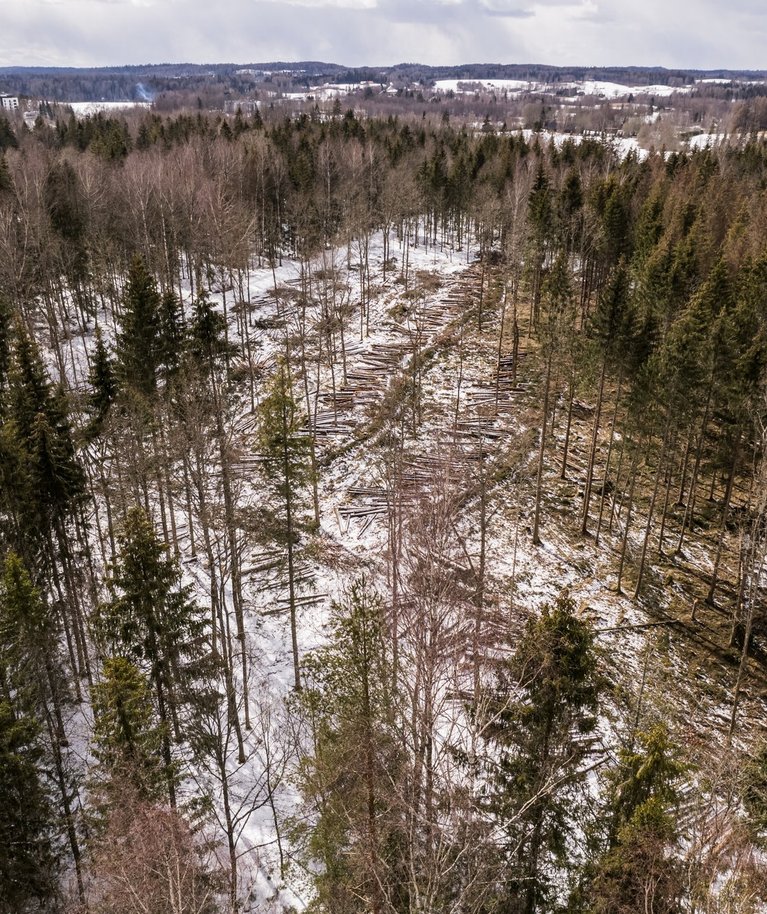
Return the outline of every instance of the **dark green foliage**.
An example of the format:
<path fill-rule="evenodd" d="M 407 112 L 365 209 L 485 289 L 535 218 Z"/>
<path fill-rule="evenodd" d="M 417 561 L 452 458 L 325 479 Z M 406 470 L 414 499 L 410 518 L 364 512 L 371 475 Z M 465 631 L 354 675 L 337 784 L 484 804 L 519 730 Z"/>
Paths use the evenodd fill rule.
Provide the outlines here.
<path fill-rule="evenodd" d="M 391 687 L 391 656 L 384 628 L 383 601 L 362 579 L 353 584 L 341 603 L 333 603 L 328 633 L 328 644 L 307 657 L 302 667 L 306 685 L 296 705 L 312 734 L 313 749 L 303 762 L 301 772 L 302 792 L 317 816 L 308 836 L 308 853 L 323 867 L 315 878 L 317 897 L 313 910 L 338 914 L 379 910 L 385 897 L 388 910 L 407 910 L 402 877 L 398 877 L 397 843 L 402 838 L 395 786 L 403 761 L 395 733 L 395 696 Z"/>
<path fill-rule="evenodd" d="M 582 875 L 569 907 L 579 913 L 677 912 L 681 886 L 675 862 L 688 853 L 674 825 L 680 764 L 663 730 L 635 736 L 623 751 L 598 743 L 595 724 L 600 690 L 591 634 L 565 597 L 528 623 L 510 663 L 499 658 L 492 640 L 506 607 L 475 599 L 515 509 L 492 485 L 502 536 L 481 524 L 481 560 L 474 565 L 475 530 L 467 514 L 477 493 L 470 463 L 444 463 L 468 468 L 454 528 L 470 568 L 451 568 L 450 631 L 425 645 L 427 618 L 411 606 L 403 571 L 432 543 L 411 541 L 419 510 L 410 464 L 421 448 L 381 434 L 374 440 L 386 469 L 389 544 L 372 562 L 391 576 L 391 617 L 366 587 L 356 584 L 332 614 L 327 645 L 301 665 L 297 646 L 311 566 L 344 551 L 324 535 L 311 538 L 306 499 L 317 459 L 301 397 L 317 395 L 317 410 L 349 402 L 347 370 L 360 356 L 350 334 L 399 298 L 396 280 L 422 280 L 407 258 L 415 243 L 420 264 L 460 247 L 468 263 L 479 243 L 482 294 L 504 307 L 477 334 L 459 318 L 432 337 L 436 367 L 480 357 L 486 382 L 513 340 L 514 394 L 523 426 L 536 408 L 534 380 L 545 373 L 536 499 L 562 518 L 583 493 L 582 531 L 588 532 L 590 498 L 600 493 L 600 563 L 607 574 L 620 537 L 630 577 L 640 523 L 650 601 L 665 579 L 655 573 L 671 539 L 697 538 L 659 601 L 673 616 L 719 537 L 720 610 L 740 612 L 735 574 L 748 585 L 746 538 L 762 488 L 752 476 L 761 459 L 767 344 L 767 268 L 763 248 L 767 153 L 757 140 L 708 152 L 621 158 L 591 137 L 558 146 L 496 131 L 490 105 L 482 132 L 459 126 L 473 99 L 444 99 L 413 119 L 358 117 L 343 104 L 287 118 L 267 102 L 252 122 L 203 112 L 213 99 L 201 79 L 184 85 L 200 112 L 163 117 L 163 105 L 123 122 L 103 115 L 19 130 L 0 118 L 0 556 L 5 562 L 0 597 L 0 790 L 10 795 L 28 777 L 31 834 L 47 834 L 34 808 L 50 775 L 69 840 L 75 862 L 82 802 L 124 818 L 113 834 L 123 862 L 139 851 L 153 816 L 170 832 L 184 824 L 156 813 L 181 783 L 180 761 L 191 756 L 221 790 L 235 890 L 247 796 L 262 801 L 261 782 L 232 775 L 268 746 L 242 738 L 261 703 L 248 701 L 246 610 L 253 564 L 250 537 L 270 542 L 270 573 L 288 568 L 286 594 L 274 595 L 275 615 L 289 604 L 297 706 L 310 749 L 300 775 L 309 814 L 301 837 L 317 878 L 316 909 L 333 914 L 427 911 L 486 914 L 548 914 L 561 909 L 575 870 Z M 101 574 L 130 499 L 143 503 L 210 593 L 216 628 L 214 664 L 202 613 L 147 516 L 130 512 L 109 582 Z M 88 791 L 74 795 L 69 692 L 93 700 L 93 766 Z M 745 772 L 742 800 L 757 844 L 767 835 L 767 753 L 759 750 Z M 276 302 L 248 295 L 252 274 L 289 256 L 301 261 L 300 290 L 274 273 Z M 357 274 L 327 308 L 328 275 L 314 268 L 345 248 Z M 97 307 L 101 327 L 119 326 L 113 352 L 97 335 L 86 389 L 80 355 Z M 452 594 L 477 604 L 477 653 L 468 659 L 459 641 L 468 621 Z M 460 719 L 471 660 L 475 659 L 472 728 Z M 729 624 L 702 610 L 698 634 L 716 640 Z M 247 455 L 248 405 L 258 404 L 255 455 Z M 495 417 L 471 391 L 474 432 Z M 320 451 L 320 463 L 336 461 L 343 421 Z M 344 378 L 334 372 L 335 401 L 325 400 L 331 358 L 341 353 Z M 384 403 L 399 402 L 410 381 L 397 372 Z M 453 432 L 463 434 L 467 397 L 456 398 Z M 226 289 L 229 324 L 205 287 Z M 198 295 L 187 316 L 177 295 L 191 283 Z M 541 125 L 557 115 L 541 102 L 529 118 Z M 367 438 L 340 444 L 345 456 L 364 452 Z M 699 890 L 688 854 L 688 908 Z M 503 455 L 490 482 L 512 481 Z M 441 743 L 451 710 L 458 745 Z M 373 235 L 387 231 L 382 273 Z M 121 914 L 126 902 L 118 893 L 99 901 Z M 567 422 L 560 485 L 552 481 Z M 584 437 L 585 408 L 594 403 L 591 435 Z M 122 788 L 137 800 L 135 809 L 121 809 Z M 753 644 L 758 648 L 763 620 L 756 614 Z M 500 667 L 496 689 L 481 688 Z M 254 459 L 263 479 L 246 478 Z M 7 907 L 26 912 L 22 895 Z M 271 369 L 275 345 L 285 358 Z"/>
<path fill-rule="evenodd" d="M 45 184 L 45 201 L 52 228 L 62 239 L 75 244 L 81 242 L 87 226 L 87 211 L 79 180 L 70 162 L 63 160 L 54 164 L 47 176 Z"/>
<path fill-rule="evenodd" d="M 2 193 L 10 190 L 12 185 L 11 179 L 7 164 L 5 157 L 0 149 L 0 193 Z"/>
<path fill-rule="evenodd" d="M 143 259 L 137 255 L 132 259 L 124 292 L 120 333 L 118 337 L 117 354 L 120 378 L 126 385 L 145 398 L 151 399 L 156 391 L 158 367 L 160 362 L 161 300 L 155 279 L 149 272 Z"/>
<path fill-rule="evenodd" d="M 602 217 L 603 239 L 603 249 L 607 263 L 611 266 L 617 263 L 621 257 L 629 256 L 631 247 L 630 230 L 630 217 L 628 205 L 628 190 L 613 180 L 608 179 L 605 186 L 597 190 L 597 208 Z"/>
<path fill-rule="evenodd" d="M 570 866 L 574 827 L 584 828 L 586 815 L 585 772 L 590 754 L 601 683 L 596 668 L 597 660 L 590 626 L 576 616 L 572 599 L 562 594 L 553 606 L 544 606 L 539 617 L 530 620 L 514 655 L 501 675 L 490 703 L 492 711 L 491 747 L 497 755 L 491 767 L 490 806 L 502 830 L 505 859 L 504 883 L 498 901 L 501 911 L 530 913 L 549 910 L 556 897 L 554 870 Z"/>
<path fill-rule="evenodd" d="M 71 145 L 82 151 L 89 149 L 95 154 L 109 161 L 118 161 L 125 157 L 132 147 L 132 140 L 126 123 L 99 112 L 78 120 L 72 112 L 66 123 L 57 122 L 57 134 L 62 145 Z"/>
<path fill-rule="evenodd" d="M 95 685 L 92 692 L 94 719 L 94 753 L 101 770 L 96 775 L 111 802 L 119 802 L 119 793 L 129 782 L 140 798 L 147 800 L 161 800 L 165 788 L 162 753 L 163 736 L 152 702 L 149 684 L 137 666 L 128 659 L 117 656 L 105 661 L 100 682 Z"/>
<path fill-rule="evenodd" d="M 632 338 L 636 331 L 635 316 L 630 295 L 630 287 L 628 271 L 624 260 L 620 260 L 610 273 L 598 298 L 596 307 L 590 318 L 588 327 L 590 336 L 595 340 L 610 368 L 625 367 L 625 360 L 629 354 Z"/>
<path fill-rule="evenodd" d="M 529 219 L 536 243 L 539 247 L 546 241 L 553 227 L 554 216 L 552 194 L 550 182 L 541 157 L 538 167 L 534 184 L 530 192 L 528 207 Z"/>
<path fill-rule="evenodd" d="M 230 346 L 226 339 L 226 328 L 223 315 L 212 307 L 208 294 L 201 290 L 195 303 L 193 315 L 188 334 L 188 346 L 193 359 L 206 373 L 211 374 L 220 368 L 230 358 L 236 354 L 236 347 Z"/>
<path fill-rule="evenodd" d="M 202 700 L 197 688 L 201 665 L 208 654 L 207 621 L 190 596 L 190 588 L 181 584 L 181 573 L 176 563 L 168 554 L 167 546 L 159 541 L 149 519 L 141 509 L 135 508 L 129 512 L 119 540 L 119 554 L 109 581 L 113 599 L 99 607 L 97 626 L 103 642 L 113 655 L 130 660 L 145 672 L 152 684 L 162 738 L 165 775 L 171 802 L 175 803 L 175 774 L 170 743 L 170 727 L 179 740 L 184 735 L 184 716 L 193 713 L 196 702 Z"/>
<path fill-rule="evenodd" d="M 13 311 L 7 300 L 0 294 L 0 417 L 4 411 L 5 403 L 4 393 L 8 382 L 8 375 L 11 357 L 12 323 Z M 0 168 L 0 177 L 2 172 Z"/>
<path fill-rule="evenodd" d="M 679 782 L 686 768 L 677 760 L 677 749 L 672 745 L 665 726 L 658 724 L 648 731 L 637 734 L 636 741 L 619 752 L 618 764 L 607 776 L 608 800 L 598 826 L 603 830 L 597 843 L 598 853 L 585 869 L 582 880 L 570 899 L 568 911 L 592 914 L 626 914 L 645 909 L 669 914 L 682 910 L 683 878 L 681 867 L 672 854 L 679 837 L 677 815 L 679 800 Z"/>
<path fill-rule="evenodd" d="M 177 297 L 172 289 L 167 289 L 161 299 L 158 341 L 158 365 L 165 380 L 168 381 L 174 377 L 180 365 L 183 353 L 184 334 L 182 309 Z"/>
<path fill-rule="evenodd" d="M 54 898 L 57 892 L 55 857 L 52 845 L 54 830 L 52 810 L 38 771 L 41 753 L 37 743 L 37 728 L 32 717 L 15 713 L 8 702 L 0 700 L 0 833 L 0 914 L 23 914 L 46 909 L 46 903 Z"/>
<path fill-rule="evenodd" d="M 684 910 L 681 902 L 684 884 L 684 877 L 681 866 L 669 852 L 677 836 L 675 821 L 665 809 L 661 799 L 652 798 L 638 807 L 631 819 L 619 831 L 617 844 L 605 857 L 589 890 L 589 897 L 582 909 L 590 914 L 634 914 L 638 911 L 648 910 L 660 914 L 675 914 Z"/>
<path fill-rule="evenodd" d="M 270 391 L 261 404 L 261 420 L 258 439 L 259 449 L 264 457 L 264 469 L 267 476 L 273 483 L 280 500 L 291 499 L 296 505 L 301 492 L 310 481 L 309 454 L 309 441 L 304 431 L 305 418 L 293 396 L 288 368 L 283 363 L 277 370 Z"/>
<path fill-rule="evenodd" d="M 90 367 L 89 379 L 92 389 L 89 399 L 89 407 L 90 419 L 87 429 L 87 434 L 89 438 L 97 437 L 117 396 L 118 386 L 114 363 L 106 349 L 101 333 L 97 329 L 96 336 L 96 344 Z"/>
<path fill-rule="evenodd" d="M 19 557 L 11 551 L 5 559 L 0 587 L 0 668 L 4 685 L 20 713 L 35 713 L 43 720 L 47 713 L 52 712 L 51 701 L 58 707 L 67 694 L 59 659 L 59 630 L 52 611 L 32 582 L 27 570 Z"/>
<path fill-rule="evenodd" d="M 651 730 L 637 734 L 638 745 L 620 750 L 617 768 L 609 775 L 612 787 L 610 805 L 612 820 L 609 836 L 609 843 L 614 844 L 616 834 L 633 819 L 638 809 L 651 800 L 658 801 L 664 809 L 672 811 L 678 802 L 678 784 L 685 768 L 676 758 L 677 749 L 672 745 L 666 727 L 658 723 Z"/>
<path fill-rule="evenodd" d="M 7 420 L 0 428 L 0 448 L 4 455 L 2 470 L 2 494 L 7 510 L 15 520 L 14 548 L 29 558 L 38 550 L 53 530 L 60 537 L 67 519 L 84 492 L 84 475 L 76 455 L 68 414 L 67 398 L 62 388 L 53 388 L 47 377 L 35 343 L 25 330 L 17 325 L 9 378 Z"/>
<path fill-rule="evenodd" d="M 0 117 L 0 160 L 2 160 L 2 152 L 9 148 L 18 148 L 18 140 L 7 118 L 5 117 Z M 0 165 L 0 175 L 3 170 Z M 3 185 L 0 185 L 1 190 Z"/>
<path fill-rule="evenodd" d="M 182 585 L 180 569 L 158 538 L 149 519 L 141 509 L 135 507 L 129 513 L 119 540 L 119 555 L 108 582 L 114 598 L 99 609 L 99 628 L 106 643 L 118 655 L 127 657 L 148 667 L 152 679 L 183 694 L 187 673 L 194 669 L 188 665 L 205 651 L 205 622 L 201 611 L 190 597 L 190 587 Z"/>

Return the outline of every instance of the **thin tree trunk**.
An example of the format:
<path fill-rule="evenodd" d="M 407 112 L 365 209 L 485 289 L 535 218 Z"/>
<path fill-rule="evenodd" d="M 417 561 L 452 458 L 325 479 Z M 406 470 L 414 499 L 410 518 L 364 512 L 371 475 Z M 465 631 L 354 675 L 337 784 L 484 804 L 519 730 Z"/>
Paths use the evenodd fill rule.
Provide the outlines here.
<path fill-rule="evenodd" d="M 708 604 L 714 605 L 715 592 L 718 581 L 718 575 L 723 548 L 724 539 L 729 512 L 732 494 L 739 456 L 739 447 L 736 446 L 735 452 L 729 476 L 725 495 L 714 563 L 711 582 L 706 600 Z"/>
<path fill-rule="evenodd" d="M 541 426 L 537 473 L 535 506 L 533 532 L 533 545 L 540 545 L 539 529 L 540 521 L 540 510 L 542 491 L 542 482 L 546 439 L 545 432 L 548 420 L 550 392 L 550 386 L 553 352 L 550 348 L 547 360 L 543 410 Z"/>
<path fill-rule="evenodd" d="M 603 360 L 594 419 L 585 486 L 583 509 L 581 521 L 581 534 L 585 536 L 588 531 L 588 522 L 592 483 L 602 406 L 607 364 L 606 358 Z"/>

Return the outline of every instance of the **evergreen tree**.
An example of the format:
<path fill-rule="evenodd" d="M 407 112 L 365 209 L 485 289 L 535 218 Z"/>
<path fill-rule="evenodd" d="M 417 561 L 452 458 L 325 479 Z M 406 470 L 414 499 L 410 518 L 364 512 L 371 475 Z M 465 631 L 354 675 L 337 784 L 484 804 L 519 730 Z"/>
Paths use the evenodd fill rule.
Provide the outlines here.
<path fill-rule="evenodd" d="M 4 397 L 8 381 L 11 357 L 12 321 L 13 311 L 7 300 L 0 294 L 0 417 L 4 412 L 5 408 Z"/>
<path fill-rule="evenodd" d="M 213 308 L 207 293 L 200 285 L 189 329 L 187 345 L 195 363 L 210 377 L 214 378 L 215 373 L 237 353 L 237 349 L 229 344 L 226 337 L 226 324 L 223 315 Z M 167 336 L 173 336 L 168 329 Z M 170 325 L 170 318 L 165 323 Z"/>
<path fill-rule="evenodd" d="M 531 291 L 531 323 L 537 324 L 538 322 L 545 262 L 554 231 L 554 210 L 550 183 L 541 158 L 539 161 L 535 179 L 528 201 L 528 219 L 530 228 L 529 243 L 528 271 L 530 275 Z"/>
<path fill-rule="evenodd" d="M 606 378 L 609 371 L 617 369 L 621 380 L 626 369 L 634 327 L 634 314 L 629 294 L 629 278 L 624 259 L 620 260 L 609 276 L 598 298 L 597 306 L 589 322 L 589 335 L 601 364 L 600 374 L 588 462 L 581 525 L 581 533 L 585 535 L 587 531 L 594 469 Z"/>
<path fill-rule="evenodd" d="M 158 342 L 158 366 L 166 382 L 175 376 L 179 368 L 183 352 L 184 333 L 182 307 L 174 291 L 170 288 L 162 295 L 159 325 Z"/>
<path fill-rule="evenodd" d="M 544 385 L 537 472 L 536 493 L 533 526 L 533 544 L 539 546 L 540 513 L 543 483 L 544 459 L 548 425 L 552 395 L 552 378 L 557 358 L 574 333 L 574 318 L 571 275 L 565 254 L 563 252 L 557 259 L 542 284 L 542 297 L 545 307 L 544 315 L 539 324 L 539 336 L 541 344 L 541 354 L 544 361 Z"/>
<path fill-rule="evenodd" d="M 391 689 L 391 658 L 385 630 L 383 601 L 362 579 L 353 583 L 341 602 L 332 604 L 328 645 L 308 655 L 303 665 L 306 685 L 297 704 L 312 733 L 313 749 L 301 766 L 302 793 L 314 806 L 318 818 L 311 829 L 308 845 L 311 857 L 323 865 L 315 880 L 317 891 L 316 910 L 343 914 L 407 910 L 403 874 L 396 874 L 403 861 L 397 858 L 399 815 L 393 788 L 403 763 L 394 728 L 394 696 Z"/>
<path fill-rule="evenodd" d="M 301 527 L 299 511 L 302 494 L 310 481 L 309 443 L 303 431 L 304 420 L 292 393 L 289 370 L 285 364 L 279 364 L 270 392 L 262 401 L 258 445 L 264 460 L 264 471 L 273 488 L 280 506 L 283 521 L 276 533 L 286 546 L 287 557 L 290 619 L 295 688 L 300 690 L 300 673 L 297 634 L 295 552 Z"/>
<path fill-rule="evenodd" d="M 672 810 L 679 803 L 678 782 L 685 769 L 676 757 L 676 751 L 670 740 L 666 726 L 657 724 L 647 731 L 638 733 L 636 739 L 638 746 L 630 745 L 620 751 L 617 766 L 610 775 L 611 791 L 608 837 L 608 844 L 613 847 L 620 829 L 630 822 L 639 808 L 651 800 L 657 800 L 666 810 Z"/>
<path fill-rule="evenodd" d="M 148 682 L 136 665 L 126 658 L 117 656 L 107 659 L 103 667 L 101 680 L 92 690 L 94 721 L 93 739 L 95 756 L 103 773 L 99 779 L 103 791 L 115 801 L 119 801 L 119 792 L 128 781 L 143 800 L 160 800 L 166 787 L 165 774 L 163 767 L 163 732 L 157 721 Z"/>
<path fill-rule="evenodd" d="M 12 184 L 11 178 L 5 157 L 2 147 L 2 141 L 0 138 L 0 194 L 11 190 Z M 3 130 L 0 126 L 0 132 Z"/>
<path fill-rule="evenodd" d="M 74 862 L 79 893 L 82 901 L 83 893 L 80 865 L 80 850 L 73 804 L 76 790 L 64 751 L 68 743 L 62 711 L 68 700 L 68 692 L 60 657 L 58 629 L 49 607 L 33 584 L 21 560 L 11 552 L 6 558 L 0 589 L 0 684 L 13 707 L 13 712 L 19 720 L 31 718 L 45 723 L 46 763 L 50 766 L 57 790 L 57 799 L 61 807 L 61 815 Z"/>
<path fill-rule="evenodd" d="M 13 461 L 13 472 L 4 490 L 10 510 L 17 517 L 20 537 L 15 546 L 28 557 L 33 553 L 32 543 L 39 549 L 45 544 L 50 552 L 50 534 L 54 531 L 62 550 L 66 550 L 65 524 L 84 489 L 84 475 L 76 455 L 68 414 L 67 399 L 62 388 L 54 388 L 47 377 L 37 347 L 32 339 L 21 326 L 17 326 L 15 344 L 9 377 L 8 420 L 3 429 L 6 451 Z"/>
<path fill-rule="evenodd" d="M 55 856 L 52 843 L 54 832 L 52 809 L 38 770 L 42 754 L 37 741 L 37 728 L 31 715 L 16 713 L 8 702 L 0 700 L 0 834 L 0 914 L 23 914 L 27 912 L 44 910 L 57 893 Z"/>
<path fill-rule="evenodd" d="M 118 387 L 114 364 L 104 344 L 101 332 L 97 328 L 96 335 L 96 344 L 90 367 L 89 380 L 92 387 L 92 392 L 89 397 L 88 407 L 90 415 L 90 419 L 87 430 L 88 437 L 93 438 L 98 436 L 117 395 Z"/>
<path fill-rule="evenodd" d="M 763 845 L 767 840 L 767 743 L 762 742 L 745 764 L 742 795 L 748 822 L 758 842 Z"/>
<path fill-rule="evenodd" d="M 585 815 L 585 765 L 589 758 L 601 685 L 596 669 L 596 658 L 590 626 L 576 616 L 574 603 L 565 593 L 552 605 L 544 606 L 539 617 L 530 620 L 514 654 L 499 678 L 497 689 L 489 698 L 492 759 L 489 803 L 504 836 L 505 872 L 497 901 L 499 909 L 514 914 L 534 914 L 552 909 L 560 880 L 554 873 L 568 869 L 574 826 L 583 827 Z"/>
<path fill-rule="evenodd" d="M 123 296 L 121 322 L 121 330 L 118 336 L 117 355 L 121 378 L 127 385 L 147 399 L 152 399 L 156 391 L 158 367 L 160 358 L 161 300 L 155 279 L 149 272 L 143 259 L 137 254 L 131 263 Z"/>
<path fill-rule="evenodd" d="M 196 700 L 195 685 L 200 663 L 207 651 L 205 617 L 190 597 L 190 587 L 181 585 L 181 573 L 176 563 L 168 554 L 167 546 L 159 541 L 149 519 L 141 509 L 135 508 L 129 512 L 119 540 L 119 554 L 108 583 L 114 597 L 99 608 L 98 627 L 104 640 L 115 655 L 124 657 L 144 667 L 152 684 L 161 728 L 163 761 L 170 800 L 175 805 L 175 780 L 170 737 L 171 726 L 178 739 L 182 733 L 181 713 L 193 707 Z"/>
<path fill-rule="evenodd" d="M 610 796 L 603 820 L 605 824 L 601 855 L 586 867 L 585 876 L 570 900 L 569 911 L 593 914 L 632 914 L 641 909 L 667 914 L 675 914 L 681 910 L 683 879 L 680 865 L 671 852 L 679 837 L 676 815 L 679 802 L 678 782 L 685 768 L 677 759 L 664 725 L 657 725 L 647 732 L 637 734 L 637 746 L 631 745 L 620 751 L 617 767 L 609 775 Z"/>
<path fill-rule="evenodd" d="M 59 631 L 53 612 L 34 585 L 20 558 L 11 551 L 5 559 L 0 587 L 0 668 L 3 674 L 3 682 L 19 713 L 29 713 L 55 722 L 54 739 L 65 740 L 61 710 L 67 699 L 67 691 L 60 660 Z"/>

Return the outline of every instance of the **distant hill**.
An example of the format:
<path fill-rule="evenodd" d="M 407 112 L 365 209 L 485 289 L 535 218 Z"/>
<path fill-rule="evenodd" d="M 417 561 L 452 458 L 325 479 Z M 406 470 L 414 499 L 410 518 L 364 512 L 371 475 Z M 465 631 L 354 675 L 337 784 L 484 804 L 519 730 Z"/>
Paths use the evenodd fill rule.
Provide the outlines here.
<path fill-rule="evenodd" d="M 438 79 L 522 79 L 553 83 L 594 79 L 634 85 L 686 85 L 701 79 L 729 79 L 743 81 L 767 78 L 767 70 L 692 70 L 640 67 L 600 67 L 578 66 L 561 67 L 539 64 L 468 63 L 455 66 L 432 67 L 417 63 L 402 63 L 391 66 L 348 67 L 339 64 L 316 61 L 273 61 L 257 63 L 198 64 L 194 63 L 121 66 L 98 68 L 12 67 L 0 68 L 0 91 L 56 101 L 118 101 L 144 98 L 144 93 L 156 94 L 177 90 L 198 91 L 214 87 L 238 93 L 252 80 L 279 74 L 301 86 L 310 81 L 336 81 L 346 83 L 372 81 L 406 83 L 427 85 Z"/>

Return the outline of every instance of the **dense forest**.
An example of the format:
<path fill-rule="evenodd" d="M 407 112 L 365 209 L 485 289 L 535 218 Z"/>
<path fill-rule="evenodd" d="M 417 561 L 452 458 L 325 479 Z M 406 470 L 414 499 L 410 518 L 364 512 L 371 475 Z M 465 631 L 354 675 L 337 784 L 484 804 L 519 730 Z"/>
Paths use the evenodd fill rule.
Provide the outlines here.
<path fill-rule="evenodd" d="M 716 90 L 718 81 L 739 97 L 765 94 L 765 71 L 674 69 L 658 67 L 618 67 L 556 66 L 536 64 L 466 64 L 458 66 L 427 66 L 416 62 L 376 67 L 353 67 L 315 61 L 273 62 L 244 64 L 168 64 L 91 68 L 37 67 L 0 67 L 0 90 L 16 95 L 42 99 L 52 102 L 145 100 L 145 96 L 197 94 L 203 97 L 237 97 L 257 87 L 263 88 L 280 81 L 295 87 L 324 83 L 359 84 L 369 82 L 383 86 L 390 84 L 400 87 L 430 87 L 439 79 L 476 80 L 480 79 L 521 80 L 550 85 L 554 90 L 560 85 L 588 80 L 614 81 L 629 86 L 659 86 L 682 87 L 695 85 L 706 94 Z"/>
<path fill-rule="evenodd" d="M 637 914 L 756 912 L 766 903 L 767 800 L 765 555 L 767 551 L 767 224 L 767 145 L 756 139 L 685 153 L 623 156 L 594 139 L 548 143 L 423 117 L 173 115 L 144 112 L 36 124 L 0 120 L 0 912 L 115 914 L 307 910 L 337 914 Z"/>

